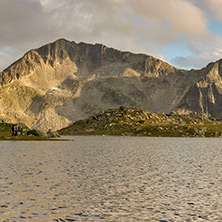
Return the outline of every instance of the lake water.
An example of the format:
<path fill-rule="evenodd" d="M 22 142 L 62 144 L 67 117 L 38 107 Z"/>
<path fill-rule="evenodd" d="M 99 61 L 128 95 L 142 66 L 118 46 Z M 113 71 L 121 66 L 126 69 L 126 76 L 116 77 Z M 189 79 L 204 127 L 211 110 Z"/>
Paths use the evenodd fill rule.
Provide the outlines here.
<path fill-rule="evenodd" d="M 188 138 L 108 137 L 77 137 L 71 137 L 73 141 L 16 142 L 10 141 L 0 141 L 0 221 L 94 221 L 128 221 L 182 221 L 222 221 L 222 139 Z"/>

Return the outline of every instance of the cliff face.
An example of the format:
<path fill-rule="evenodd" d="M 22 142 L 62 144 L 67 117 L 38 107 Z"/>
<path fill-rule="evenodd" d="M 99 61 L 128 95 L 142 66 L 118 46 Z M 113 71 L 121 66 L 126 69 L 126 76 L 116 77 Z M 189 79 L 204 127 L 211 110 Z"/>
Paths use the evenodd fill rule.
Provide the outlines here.
<path fill-rule="evenodd" d="M 98 44 L 92 45 L 90 44 L 70 42 L 64 39 L 60 39 L 53 43 L 44 46 L 38 49 L 30 51 L 0 74 L 0 117 L 6 121 L 11 122 L 21 122 L 31 127 L 46 131 L 50 129 L 55 130 L 65 127 L 69 124 L 77 120 L 85 118 L 100 111 L 121 106 L 131 106 L 141 108 L 155 112 L 163 112 L 167 113 L 176 110 L 188 110 L 201 113 L 207 112 L 216 117 L 222 118 L 222 114 L 220 110 L 222 100 L 221 61 L 209 64 L 205 69 L 192 71 L 180 70 L 166 63 L 147 55 L 141 54 L 135 54 L 128 52 L 123 52 Z"/>

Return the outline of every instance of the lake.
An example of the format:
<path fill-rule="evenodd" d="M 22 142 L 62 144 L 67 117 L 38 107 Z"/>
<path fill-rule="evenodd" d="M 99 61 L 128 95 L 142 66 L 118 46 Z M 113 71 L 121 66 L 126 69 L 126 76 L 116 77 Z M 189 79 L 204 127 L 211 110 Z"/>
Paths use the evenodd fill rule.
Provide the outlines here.
<path fill-rule="evenodd" d="M 0 141 L 0 221 L 106 221 L 177 221 L 222 221 L 222 139 L 190 138 L 160 138 L 138 137 L 108 137 L 104 136 L 86 137 L 70 137 L 73 141 L 21 141 Z"/>

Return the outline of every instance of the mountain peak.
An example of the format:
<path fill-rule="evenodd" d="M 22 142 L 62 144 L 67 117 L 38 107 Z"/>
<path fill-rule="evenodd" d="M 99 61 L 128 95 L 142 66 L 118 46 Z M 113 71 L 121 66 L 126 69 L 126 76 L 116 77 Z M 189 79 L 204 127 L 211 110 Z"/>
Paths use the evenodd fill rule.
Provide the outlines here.
<path fill-rule="evenodd" d="M 20 59 L 0 73 L 0 82 L 2 86 L 0 89 L 0 118 L 12 122 L 19 122 L 24 123 L 31 128 L 35 128 L 46 131 L 50 128 L 54 130 L 60 129 L 77 120 L 85 118 L 100 111 L 121 106 L 142 108 L 154 112 L 162 112 L 166 113 L 180 109 L 203 113 L 209 112 L 212 116 L 222 117 L 220 101 L 222 100 L 221 60 L 201 70 L 196 70 L 188 71 L 179 69 L 151 56 L 143 54 L 136 54 L 111 48 L 101 44 L 88 44 L 82 42 L 78 43 L 61 38 L 51 43 L 29 51 Z"/>
<path fill-rule="evenodd" d="M 110 48 L 102 44 L 89 44 L 81 42 L 77 44 L 73 41 L 69 41 L 63 38 L 61 38 L 52 43 L 43 46 L 37 49 L 29 50 L 24 56 L 1 73 L 0 72 L 1 81 L 2 85 L 7 84 L 15 79 L 17 79 L 15 74 L 19 73 L 19 76 L 24 75 L 28 75 L 32 72 L 35 72 L 36 69 L 39 69 L 44 65 L 41 63 L 48 64 L 52 67 L 56 64 L 60 63 L 61 64 L 68 62 L 84 68 L 84 72 L 89 74 L 95 71 L 103 66 L 114 66 L 116 63 L 117 70 L 116 75 L 120 75 L 123 71 L 123 67 L 130 66 L 128 67 L 143 75 L 147 75 L 156 76 L 167 75 L 178 70 L 174 67 L 160 60 L 154 58 L 154 57 L 143 54 L 134 54 L 130 52 L 121 51 L 116 49 Z M 114 70 L 110 69 L 110 72 L 106 71 L 109 75 Z M 121 71 L 117 68 L 122 66 Z"/>

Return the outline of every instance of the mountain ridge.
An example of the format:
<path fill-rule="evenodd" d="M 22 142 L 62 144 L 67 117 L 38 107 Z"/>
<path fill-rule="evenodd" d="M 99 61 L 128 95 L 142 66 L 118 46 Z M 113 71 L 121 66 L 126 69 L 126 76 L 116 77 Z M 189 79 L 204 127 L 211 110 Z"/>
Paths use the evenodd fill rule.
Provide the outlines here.
<path fill-rule="evenodd" d="M 37 49 L 33 49 L 29 51 L 21 58 L 0 73 L 0 118 L 10 122 L 20 122 L 25 124 L 31 128 L 36 128 L 43 131 L 53 130 L 57 130 L 65 127 L 77 120 L 86 118 L 100 111 L 121 106 L 131 106 L 149 110 L 153 112 L 162 112 L 166 113 L 177 110 L 181 111 L 185 110 L 201 113 L 208 113 L 217 118 L 222 118 L 222 113 L 220 109 L 222 102 L 221 59 L 214 63 L 210 63 L 204 68 L 197 70 L 181 70 L 167 63 L 148 55 L 142 54 L 135 54 L 130 52 L 113 49 L 101 44 L 76 43 L 64 39 L 60 39 L 52 43 L 47 44 Z"/>
<path fill-rule="evenodd" d="M 141 53 L 133 53 L 129 51 L 123 51 L 112 48 L 110 48 L 102 44 L 97 43 L 95 44 L 88 44 L 83 42 L 77 43 L 73 41 L 69 41 L 62 38 L 57 40 L 56 41 L 45 45 L 41 47 L 36 49 L 32 49 L 25 53 L 24 56 L 17 60 L 1 72 L 0 71 L 1 81 L 1 85 L 3 85 L 5 81 L 2 81 L 3 77 L 6 72 L 9 72 L 8 76 L 12 76 L 11 75 L 11 69 L 13 69 L 18 68 L 13 66 L 15 66 L 20 62 L 25 59 L 36 59 L 37 64 L 39 62 L 37 58 L 39 55 L 43 59 L 45 63 L 52 63 L 49 65 L 53 65 L 53 59 L 51 62 L 49 59 L 49 55 L 50 55 L 49 51 L 50 49 L 52 54 L 53 52 L 54 61 L 56 58 L 55 51 L 58 50 L 58 45 L 63 46 L 64 46 L 64 44 L 70 48 L 71 45 L 73 48 L 77 46 L 83 46 L 83 49 L 87 47 L 88 46 L 94 49 L 94 48 L 101 49 L 101 51 L 106 51 L 106 50 L 110 51 L 114 51 L 117 54 L 131 55 L 136 56 L 143 57 L 147 59 L 154 60 L 157 62 L 162 63 L 177 70 L 179 69 L 170 64 L 159 59 L 155 58 L 152 56 Z M 13 75 L 12 77 L 16 78 L 16 75 Z M 86 49 L 89 51 L 91 49 Z"/>

